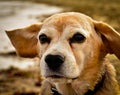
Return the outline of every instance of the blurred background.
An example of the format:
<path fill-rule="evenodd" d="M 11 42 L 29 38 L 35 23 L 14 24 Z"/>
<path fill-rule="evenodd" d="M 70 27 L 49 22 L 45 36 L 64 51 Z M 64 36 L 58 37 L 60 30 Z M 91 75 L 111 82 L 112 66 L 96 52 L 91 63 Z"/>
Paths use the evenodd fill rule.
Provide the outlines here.
<path fill-rule="evenodd" d="M 103 21 L 107 23 L 113 27 L 120 33 L 120 0 L 69 0 L 21 0 L 0 0 L 0 95 L 38 95 L 38 94 L 40 90 L 41 83 L 41 79 L 39 67 L 39 59 L 35 58 L 33 59 L 21 58 L 16 55 L 14 47 L 11 44 L 8 38 L 5 33 L 5 30 L 11 30 L 13 29 L 27 26 L 31 24 L 41 22 L 46 18 L 56 13 L 72 11 L 77 12 L 81 12 L 91 17 L 96 20 Z M 107 55 L 106 57 L 110 60 L 115 67 L 115 68 L 117 72 L 117 79 L 120 85 L 120 61 L 113 55 Z"/>

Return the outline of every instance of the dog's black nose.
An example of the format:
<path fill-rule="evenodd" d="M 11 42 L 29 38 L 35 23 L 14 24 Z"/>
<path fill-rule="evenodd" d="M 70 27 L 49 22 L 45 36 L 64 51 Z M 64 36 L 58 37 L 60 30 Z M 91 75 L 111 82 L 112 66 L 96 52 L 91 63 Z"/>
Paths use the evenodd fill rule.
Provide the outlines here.
<path fill-rule="evenodd" d="M 62 64 L 63 64 L 65 59 L 63 59 L 65 58 L 59 55 L 50 55 L 52 54 L 46 56 L 45 61 L 50 69 L 53 70 L 58 70 Z"/>

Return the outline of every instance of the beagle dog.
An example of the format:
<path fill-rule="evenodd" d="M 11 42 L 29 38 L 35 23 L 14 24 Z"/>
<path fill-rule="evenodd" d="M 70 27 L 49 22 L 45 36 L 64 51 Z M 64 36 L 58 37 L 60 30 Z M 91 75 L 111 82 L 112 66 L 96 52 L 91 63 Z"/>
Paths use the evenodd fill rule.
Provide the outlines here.
<path fill-rule="evenodd" d="M 81 13 L 72 12 L 68 12 L 66 13 L 62 13 L 56 14 L 48 18 L 41 23 L 36 24 L 23 28 L 7 31 L 6 32 L 16 50 L 17 54 L 22 57 L 29 57 L 31 58 L 36 57 L 40 58 L 40 66 L 41 74 L 43 77 L 42 87 L 41 88 L 40 95 L 120 95 L 120 92 L 118 84 L 116 78 L 115 70 L 113 66 L 105 59 L 106 54 L 115 54 L 120 60 L 120 34 L 113 29 L 112 27 L 107 24 L 100 21 L 96 21 L 89 17 Z"/>

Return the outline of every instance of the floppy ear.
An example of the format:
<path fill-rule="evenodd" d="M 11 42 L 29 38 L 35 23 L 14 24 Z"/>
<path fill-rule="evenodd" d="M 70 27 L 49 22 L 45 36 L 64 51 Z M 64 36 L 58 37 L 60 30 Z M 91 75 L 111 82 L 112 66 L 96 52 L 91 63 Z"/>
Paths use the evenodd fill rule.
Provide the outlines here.
<path fill-rule="evenodd" d="M 33 24 L 33 25 L 23 28 L 13 30 L 9 31 L 6 31 L 7 34 L 16 50 L 18 55 L 22 57 L 28 57 L 33 58 L 31 57 L 36 57 L 38 53 L 37 52 L 37 45 L 38 41 L 37 39 L 37 35 L 40 30 L 42 26 L 42 24 Z"/>
<path fill-rule="evenodd" d="M 94 23 L 96 31 L 101 33 L 102 34 L 102 38 L 103 42 L 106 47 L 108 51 L 108 53 L 115 54 L 120 60 L 120 34 L 110 26 L 105 23 L 101 22 L 94 21 Z"/>

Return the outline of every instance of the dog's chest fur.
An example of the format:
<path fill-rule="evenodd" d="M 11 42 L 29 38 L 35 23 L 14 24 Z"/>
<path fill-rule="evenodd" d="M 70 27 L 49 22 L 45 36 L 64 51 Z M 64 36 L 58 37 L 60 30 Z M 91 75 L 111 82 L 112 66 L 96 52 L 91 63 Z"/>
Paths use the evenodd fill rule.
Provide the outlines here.
<path fill-rule="evenodd" d="M 72 87 L 68 86 L 71 87 L 67 89 L 63 87 L 65 86 L 63 85 L 64 86 L 60 85 L 56 85 L 60 87 L 55 88 L 57 87 L 53 87 L 51 90 L 53 94 L 54 95 L 107 95 L 108 92 L 109 94 L 110 95 L 120 95 L 120 93 L 119 89 L 117 85 L 117 82 L 115 78 L 115 73 L 113 72 L 114 70 L 114 68 L 111 64 L 107 63 L 106 62 L 105 68 L 105 72 L 102 76 L 102 77 L 95 86 L 93 90 L 88 89 L 85 93 L 79 93 L 81 94 L 74 92 L 76 91 L 73 91 Z M 61 92 L 58 91 L 62 91 L 62 93 L 66 93 L 67 94 L 60 94 Z M 64 90 L 68 90 L 68 92 L 66 91 Z M 119 92 L 114 92 L 117 91 Z M 111 90 L 112 88 L 112 92 Z"/>

